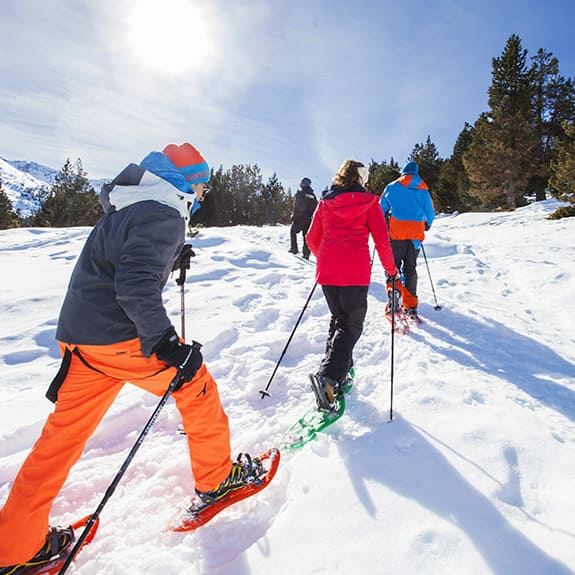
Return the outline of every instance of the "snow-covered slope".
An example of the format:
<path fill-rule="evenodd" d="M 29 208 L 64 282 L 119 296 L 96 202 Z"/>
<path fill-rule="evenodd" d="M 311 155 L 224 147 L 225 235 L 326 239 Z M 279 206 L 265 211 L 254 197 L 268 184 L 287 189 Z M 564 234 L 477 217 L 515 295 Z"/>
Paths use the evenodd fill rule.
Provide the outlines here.
<path fill-rule="evenodd" d="M 422 325 L 407 336 L 395 336 L 393 359 L 388 322 L 384 318 L 385 291 L 382 267 L 375 260 L 365 328 L 355 352 L 357 379 L 344 418 L 308 446 L 284 457 L 275 480 L 263 493 L 230 509 L 196 533 L 177 534 L 164 531 L 171 516 L 193 490 L 185 440 L 178 434 L 179 416 L 171 401 L 162 413 L 103 512 L 96 540 L 83 551 L 72 571 L 88 575 L 237 575 L 258 574 L 403 575 L 566 575 L 575 571 L 575 338 L 573 289 L 575 280 L 575 219 L 545 220 L 557 204 L 551 200 L 507 213 L 439 217 L 424 244 L 440 310 L 436 310 L 424 259 L 418 262 Z M 306 375 L 318 368 L 330 319 L 320 288 L 316 290 L 270 387 L 272 397 L 262 400 L 258 391 L 266 386 L 314 283 L 314 264 L 288 254 L 288 227 L 204 229 L 193 242 L 196 253 L 185 288 L 187 336 L 202 342 L 205 361 L 216 378 L 231 423 L 233 450 L 257 453 L 281 441 L 282 434 L 313 402 Z M 5 278 L 0 287 L 0 502 L 7 496 L 11 482 L 51 408 L 43 394 L 60 361 L 53 337 L 59 308 L 76 257 L 89 231 L 85 228 L 7 230 L 0 233 L 0 262 Z M 94 435 L 53 507 L 53 523 L 65 524 L 94 511 L 159 399 L 127 385 Z M 180 291 L 172 281 L 164 296 L 175 327 L 180 328 Z M 394 365 L 394 417 L 390 423 L 391 361 Z"/>

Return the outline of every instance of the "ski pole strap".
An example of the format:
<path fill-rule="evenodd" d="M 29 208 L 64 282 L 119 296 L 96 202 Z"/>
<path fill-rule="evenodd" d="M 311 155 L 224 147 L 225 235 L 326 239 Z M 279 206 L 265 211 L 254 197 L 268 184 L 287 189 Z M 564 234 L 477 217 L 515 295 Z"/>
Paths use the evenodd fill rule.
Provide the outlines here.
<path fill-rule="evenodd" d="M 58 392 L 68 373 L 71 361 L 72 353 L 69 348 L 66 348 L 58 371 L 51 383 L 45 395 L 52 403 L 56 403 Z"/>
<path fill-rule="evenodd" d="M 186 274 L 186 270 L 185 266 L 180 268 L 180 273 L 179 277 L 175 280 L 177 285 L 182 287 L 185 283 Z"/>
<path fill-rule="evenodd" d="M 104 372 L 92 366 L 81 354 L 78 348 L 74 347 L 72 351 L 68 347 L 66 347 L 59 370 L 50 385 L 45 395 L 51 402 L 56 403 L 58 392 L 65 380 L 71 364 L 72 354 L 76 355 L 85 366 L 94 371 L 106 375 Z"/>

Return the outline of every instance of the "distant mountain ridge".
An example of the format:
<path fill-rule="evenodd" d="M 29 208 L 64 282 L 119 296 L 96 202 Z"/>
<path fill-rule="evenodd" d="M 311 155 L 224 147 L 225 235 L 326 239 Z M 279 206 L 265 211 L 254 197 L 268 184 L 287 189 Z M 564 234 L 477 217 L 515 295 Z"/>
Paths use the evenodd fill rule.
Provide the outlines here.
<path fill-rule="evenodd" d="M 54 182 L 56 175 L 61 171 L 31 161 L 17 160 L 6 160 L 0 156 L 0 180 L 5 191 L 12 203 L 14 210 L 19 211 L 22 217 L 28 217 L 39 209 L 42 196 L 49 191 Z M 103 179 L 89 179 L 90 183 L 96 192 L 100 191 L 102 185 L 109 180 Z"/>

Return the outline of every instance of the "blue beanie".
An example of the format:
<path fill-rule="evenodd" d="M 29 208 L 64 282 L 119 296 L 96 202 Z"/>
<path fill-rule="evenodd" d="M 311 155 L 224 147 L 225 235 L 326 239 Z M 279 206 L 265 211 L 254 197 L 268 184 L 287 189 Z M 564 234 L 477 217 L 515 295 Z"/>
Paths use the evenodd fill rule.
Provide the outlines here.
<path fill-rule="evenodd" d="M 167 181 L 184 193 L 193 193 L 193 189 L 190 182 L 182 171 L 176 167 L 170 159 L 165 154 L 155 151 L 150 153 L 140 162 L 140 166 L 159 177 Z"/>
<path fill-rule="evenodd" d="M 418 165 L 416 162 L 412 161 L 408 161 L 403 167 L 401 171 L 402 176 L 403 175 L 407 174 L 412 175 L 418 175 Z"/>

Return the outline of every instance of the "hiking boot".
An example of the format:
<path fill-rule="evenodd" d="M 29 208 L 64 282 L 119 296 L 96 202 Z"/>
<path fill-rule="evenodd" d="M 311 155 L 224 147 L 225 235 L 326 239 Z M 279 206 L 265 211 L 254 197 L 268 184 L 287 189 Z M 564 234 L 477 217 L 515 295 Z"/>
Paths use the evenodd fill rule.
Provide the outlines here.
<path fill-rule="evenodd" d="M 414 324 L 418 324 L 422 323 L 422 321 L 419 317 L 417 313 L 417 307 L 413 307 L 409 308 L 405 308 L 405 314 L 408 320 Z"/>
<path fill-rule="evenodd" d="M 289 248 L 288 253 L 294 254 L 298 254 L 298 250 L 297 249 L 293 250 L 295 249 L 290 249 Z"/>
<path fill-rule="evenodd" d="M 0 567 L 0 575 L 16 575 L 33 567 L 40 566 L 58 558 L 69 548 L 75 539 L 74 532 L 72 528 L 51 527 L 47 535 L 43 546 L 32 559 L 24 563 L 19 564 L 6 567 Z"/>
<path fill-rule="evenodd" d="M 312 388 L 316 397 L 316 402 L 319 409 L 331 411 L 336 410 L 336 400 L 342 395 L 342 386 L 340 382 L 327 376 L 314 375 L 310 375 L 312 383 Z"/>
<path fill-rule="evenodd" d="M 401 297 L 401 293 L 398 289 L 393 290 L 389 288 L 387 292 L 388 298 L 388 303 L 386 307 L 386 312 L 390 312 L 391 310 L 398 311 L 402 309 Z"/>
<path fill-rule="evenodd" d="M 417 314 L 417 307 L 410 307 L 412 308 L 407 308 L 405 309 L 405 313 L 408 318 L 412 318 L 415 319 L 418 317 Z"/>
<path fill-rule="evenodd" d="M 259 477 L 263 471 L 263 467 L 258 458 L 253 459 L 249 454 L 242 454 L 240 453 L 236 461 L 232 462 L 232 468 L 227 478 L 216 488 L 210 491 L 204 492 L 196 490 L 196 497 L 193 502 L 193 507 L 200 507 L 211 504 L 226 497 L 229 493 L 242 488 L 251 483 L 259 481 Z"/>
<path fill-rule="evenodd" d="M 353 384 L 355 376 L 355 371 L 353 365 L 349 370 L 344 381 L 341 385 L 341 389 L 342 393 L 347 393 L 351 388 Z"/>

